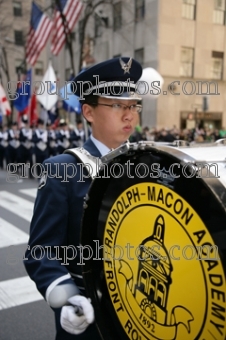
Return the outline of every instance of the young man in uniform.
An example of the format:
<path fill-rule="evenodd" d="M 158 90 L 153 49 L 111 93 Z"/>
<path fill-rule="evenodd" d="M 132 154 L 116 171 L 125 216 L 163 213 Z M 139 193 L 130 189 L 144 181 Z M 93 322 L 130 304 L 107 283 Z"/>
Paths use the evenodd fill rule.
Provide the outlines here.
<path fill-rule="evenodd" d="M 68 245 L 73 245 L 77 250 L 80 243 L 80 233 L 84 199 L 91 183 L 91 178 L 87 176 L 81 180 L 83 168 L 80 161 L 73 155 L 64 153 L 46 160 L 43 164 L 46 172 L 41 179 L 35 204 L 33 217 L 31 222 L 30 237 L 25 257 L 24 264 L 29 275 L 35 282 L 39 291 L 53 309 L 55 313 L 57 333 L 56 340 L 79 339 L 96 340 L 101 338 L 95 326 L 95 319 L 93 307 L 85 292 L 78 258 Z M 138 62 L 131 58 L 124 57 L 111 59 L 96 65 L 81 73 L 74 79 L 73 92 L 80 97 L 82 105 L 82 114 L 92 127 L 92 134 L 84 145 L 84 149 L 94 157 L 100 158 L 108 153 L 111 149 L 115 149 L 125 142 L 133 132 L 138 120 L 141 109 L 140 98 L 136 91 L 136 85 L 142 73 L 142 67 Z M 76 313 L 75 308 L 80 307 L 80 314 Z M 74 261 L 68 261 L 72 257 Z"/>

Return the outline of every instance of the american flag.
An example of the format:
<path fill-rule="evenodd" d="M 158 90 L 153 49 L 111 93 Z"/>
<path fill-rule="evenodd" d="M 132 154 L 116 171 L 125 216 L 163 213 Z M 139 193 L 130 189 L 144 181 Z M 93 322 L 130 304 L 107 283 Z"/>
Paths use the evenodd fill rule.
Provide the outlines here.
<path fill-rule="evenodd" d="M 79 0 L 59 0 L 59 6 L 56 8 L 53 21 L 54 27 L 54 33 L 52 37 L 51 50 L 52 54 L 57 55 L 58 55 L 64 44 L 66 40 L 66 34 L 70 33 L 73 29 L 81 13 L 83 6 L 82 2 Z M 62 15 L 63 13 L 64 20 L 62 20 Z"/>
<path fill-rule="evenodd" d="M 53 24 L 46 14 L 44 14 L 41 10 L 35 3 L 36 2 L 32 2 L 32 6 L 30 24 L 30 31 L 29 29 L 28 37 L 26 43 L 26 61 L 32 65 L 33 66 L 34 66 L 41 52 L 45 46 L 50 35 Z"/>

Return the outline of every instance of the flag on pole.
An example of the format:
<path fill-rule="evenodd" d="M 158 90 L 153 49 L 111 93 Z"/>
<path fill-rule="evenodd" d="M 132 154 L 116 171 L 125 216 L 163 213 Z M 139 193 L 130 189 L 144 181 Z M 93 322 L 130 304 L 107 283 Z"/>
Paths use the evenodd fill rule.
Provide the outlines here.
<path fill-rule="evenodd" d="M 82 113 L 81 112 L 81 105 L 79 101 L 79 98 L 72 92 L 71 88 L 71 84 L 73 81 L 75 77 L 73 73 L 72 73 L 70 77 L 68 82 L 60 89 L 59 94 L 60 98 L 63 99 L 63 108 L 68 112 L 75 112 L 78 114 Z"/>
<path fill-rule="evenodd" d="M 81 105 L 79 101 L 79 97 L 77 97 L 73 92 L 72 94 L 71 86 L 71 82 L 73 81 L 69 81 L 67 84 L 60 89 L 59 94 L 60 97 L 63 101 L 63 108 L 68 112 L 75 112 L 78 114 L 82 113 L 81 112 Z"/>
<path fill-rule="evenodd" d="M 21 114 L 27 113 L 27 111 L 29 107 L 29 103 L 31 95 L 31 81 L 32 69 L 28 70 L 26 75 L 23 80 L 18 81 L 17 92 L 17 97 L 14 101 L 14 106 L 18 111 Z"/>
<path fill-rule="evenodd" d="M 53 20 L 54 32 L 53 37 L 52 35 L 51 50 L 52 54 L 57 55 L 58 55 L 64 44 L 66 40 L 66 35 L 70 33 L 73 29 L 81 13 L 83 6 L 82 2 L 79 0 L 59 0 L 59 6 L 56 8 Z"/>
<path fill-rule="evenodd" d="M 48 112 L 56 103 L 58 99 L 57 79 L 53 68 L 50 62 L 49 65 L 40 86 L 37 91 L 37 98 L 38 100 Z"/>
<path fill-rule="evenodd" d="M 33 66 L 34 66 L 41 52 L 45 46 L 50 35 L 52 27 L 53 26 L 51 21 L 46 14 L 43 13 L 40 8 L 36 5 L 34 1 L 33 0 L 32 4 L 30 24 L 30 28 L 27 39 L 25 48 L 26 52 L 26 61 L 32 65 Z"/>
<path fill-rule="evenodd" d="M 5 92 L 4 89 L 0 83 L 0 111 L 1 111 L 3 115 L 5 115 L 9 116 L 11 113 L 11 108 Z"/>
<path fill-rule="evenodd" d="M 34 126 L 37 122 L 38 117 L 37 110 L 37 104 L 36 95 L 37 94 L 33 93 L 31 98 L 30 107 L 30 124 Z"/>

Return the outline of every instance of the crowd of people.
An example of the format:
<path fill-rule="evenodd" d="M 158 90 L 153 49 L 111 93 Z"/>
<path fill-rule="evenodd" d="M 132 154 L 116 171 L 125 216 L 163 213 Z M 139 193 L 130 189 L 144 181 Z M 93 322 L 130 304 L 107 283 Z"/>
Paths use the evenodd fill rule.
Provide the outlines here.
<path fill-rule="evenodd" d="M 59 120 L 59 124 L 55 126 L 48 121 L 46 125 L 42 119 L 38 119 L 36 127 L 30 127 L 28 120 L 25 116 L 19 127 L 17 122 L 13 122 L 9 127 L 6 125 L 0 128 L 0 169 L 6 169 L 10 163 L 18 164 L 19 163 L 29 163 L 31 168 L 34 163 L 41 163 L 46 159 L 52 156 L 63 153 L 67 148 L 82 147 L 86 139 L 85 131 L 82 120 L 77 121 L 76 125 L 69 124 L 63 119 Z M 202 128 L 199 126 L 193 129 L 179 129 L 175 127 L 169 129 L 163 128 L 161 129 L 145 127 L 143 129 L 140 125 L 136 125 L 134 132 L 130 137 L 130 142 L 138 142 L 142 140 L 158 142 L 172 142 L 176 140 L 184 140 L 190 142 L 205 142 L 203 141 L 213 142 L 226 136 L 226 132 L 223 128 L 222 130 Z M 92 131 L 88 128 L 88 135 Z M 32 174 L 29 175 L 32 179 Z"/>
<path fill-rule="evenodd" d="M 175 126 L 170 129 L 164 128 L 160 129 L 147 127 L 141 128 L 140 126 L 136 126 L 135 130 L 130 139 L 131 142 L 137 142 L 141 140 L 145 140 L 159 142 L 168 142 L 170 143 L 176 140 L 183 140 L 189 142 L 194 142 L 198 143 L 203 142 L 214 142 L 219 139 L 226 137 L 226 130 L 222 129 L 217 129 L 203 128 L 199 125 L 197 125 L 196 128 L 190 129 L 179 129 Z"/>
<path fill-rule="evenodd" d="M 8 128 L 7 124 L 0 129 L 0 169 L 6 169 L 12 163 L 16 164 L 20 163 L 24 164 L 29 163 L 31 168 L 34 163 L 43 163 L 44 160 L 52 156 L 63 153 L 68 148 L 78 147 L 83 145 L 86 137 L 82 121 L 77 121 L 76 126 L 68 124 L 64 119 L 61 119 L 57 127 L 53 126 L 49 121 L 45 126 L 43 119 L 38 119 L 36 127 L 30 127 L 27 117 L 24 117 L 21 122 L 20 127 L 17 122 L 12 122 Z M 30 171 L 29 175 L 32 179 L 32 174 Z M 41 171 L 40 170 L 37 166 L 37 171 Z"/>

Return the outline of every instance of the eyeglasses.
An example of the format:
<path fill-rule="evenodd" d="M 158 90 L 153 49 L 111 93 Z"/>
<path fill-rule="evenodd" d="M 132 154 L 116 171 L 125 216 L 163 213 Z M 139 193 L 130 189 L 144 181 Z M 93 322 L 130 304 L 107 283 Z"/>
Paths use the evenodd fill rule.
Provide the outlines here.
<path fill-rule="evenodd" d="M 111 107 L 113 110 L 113 111 L 117 112 L 121 112 L 127 109 L 127 108 L 133 113 L 140 113 L 142 110 L 142 105 L 134 105 L 136 104 L 131 105 L 127 105 L 119 103 L 108 104 L 98 103 L 95 105 L 99 105 Z"/>

